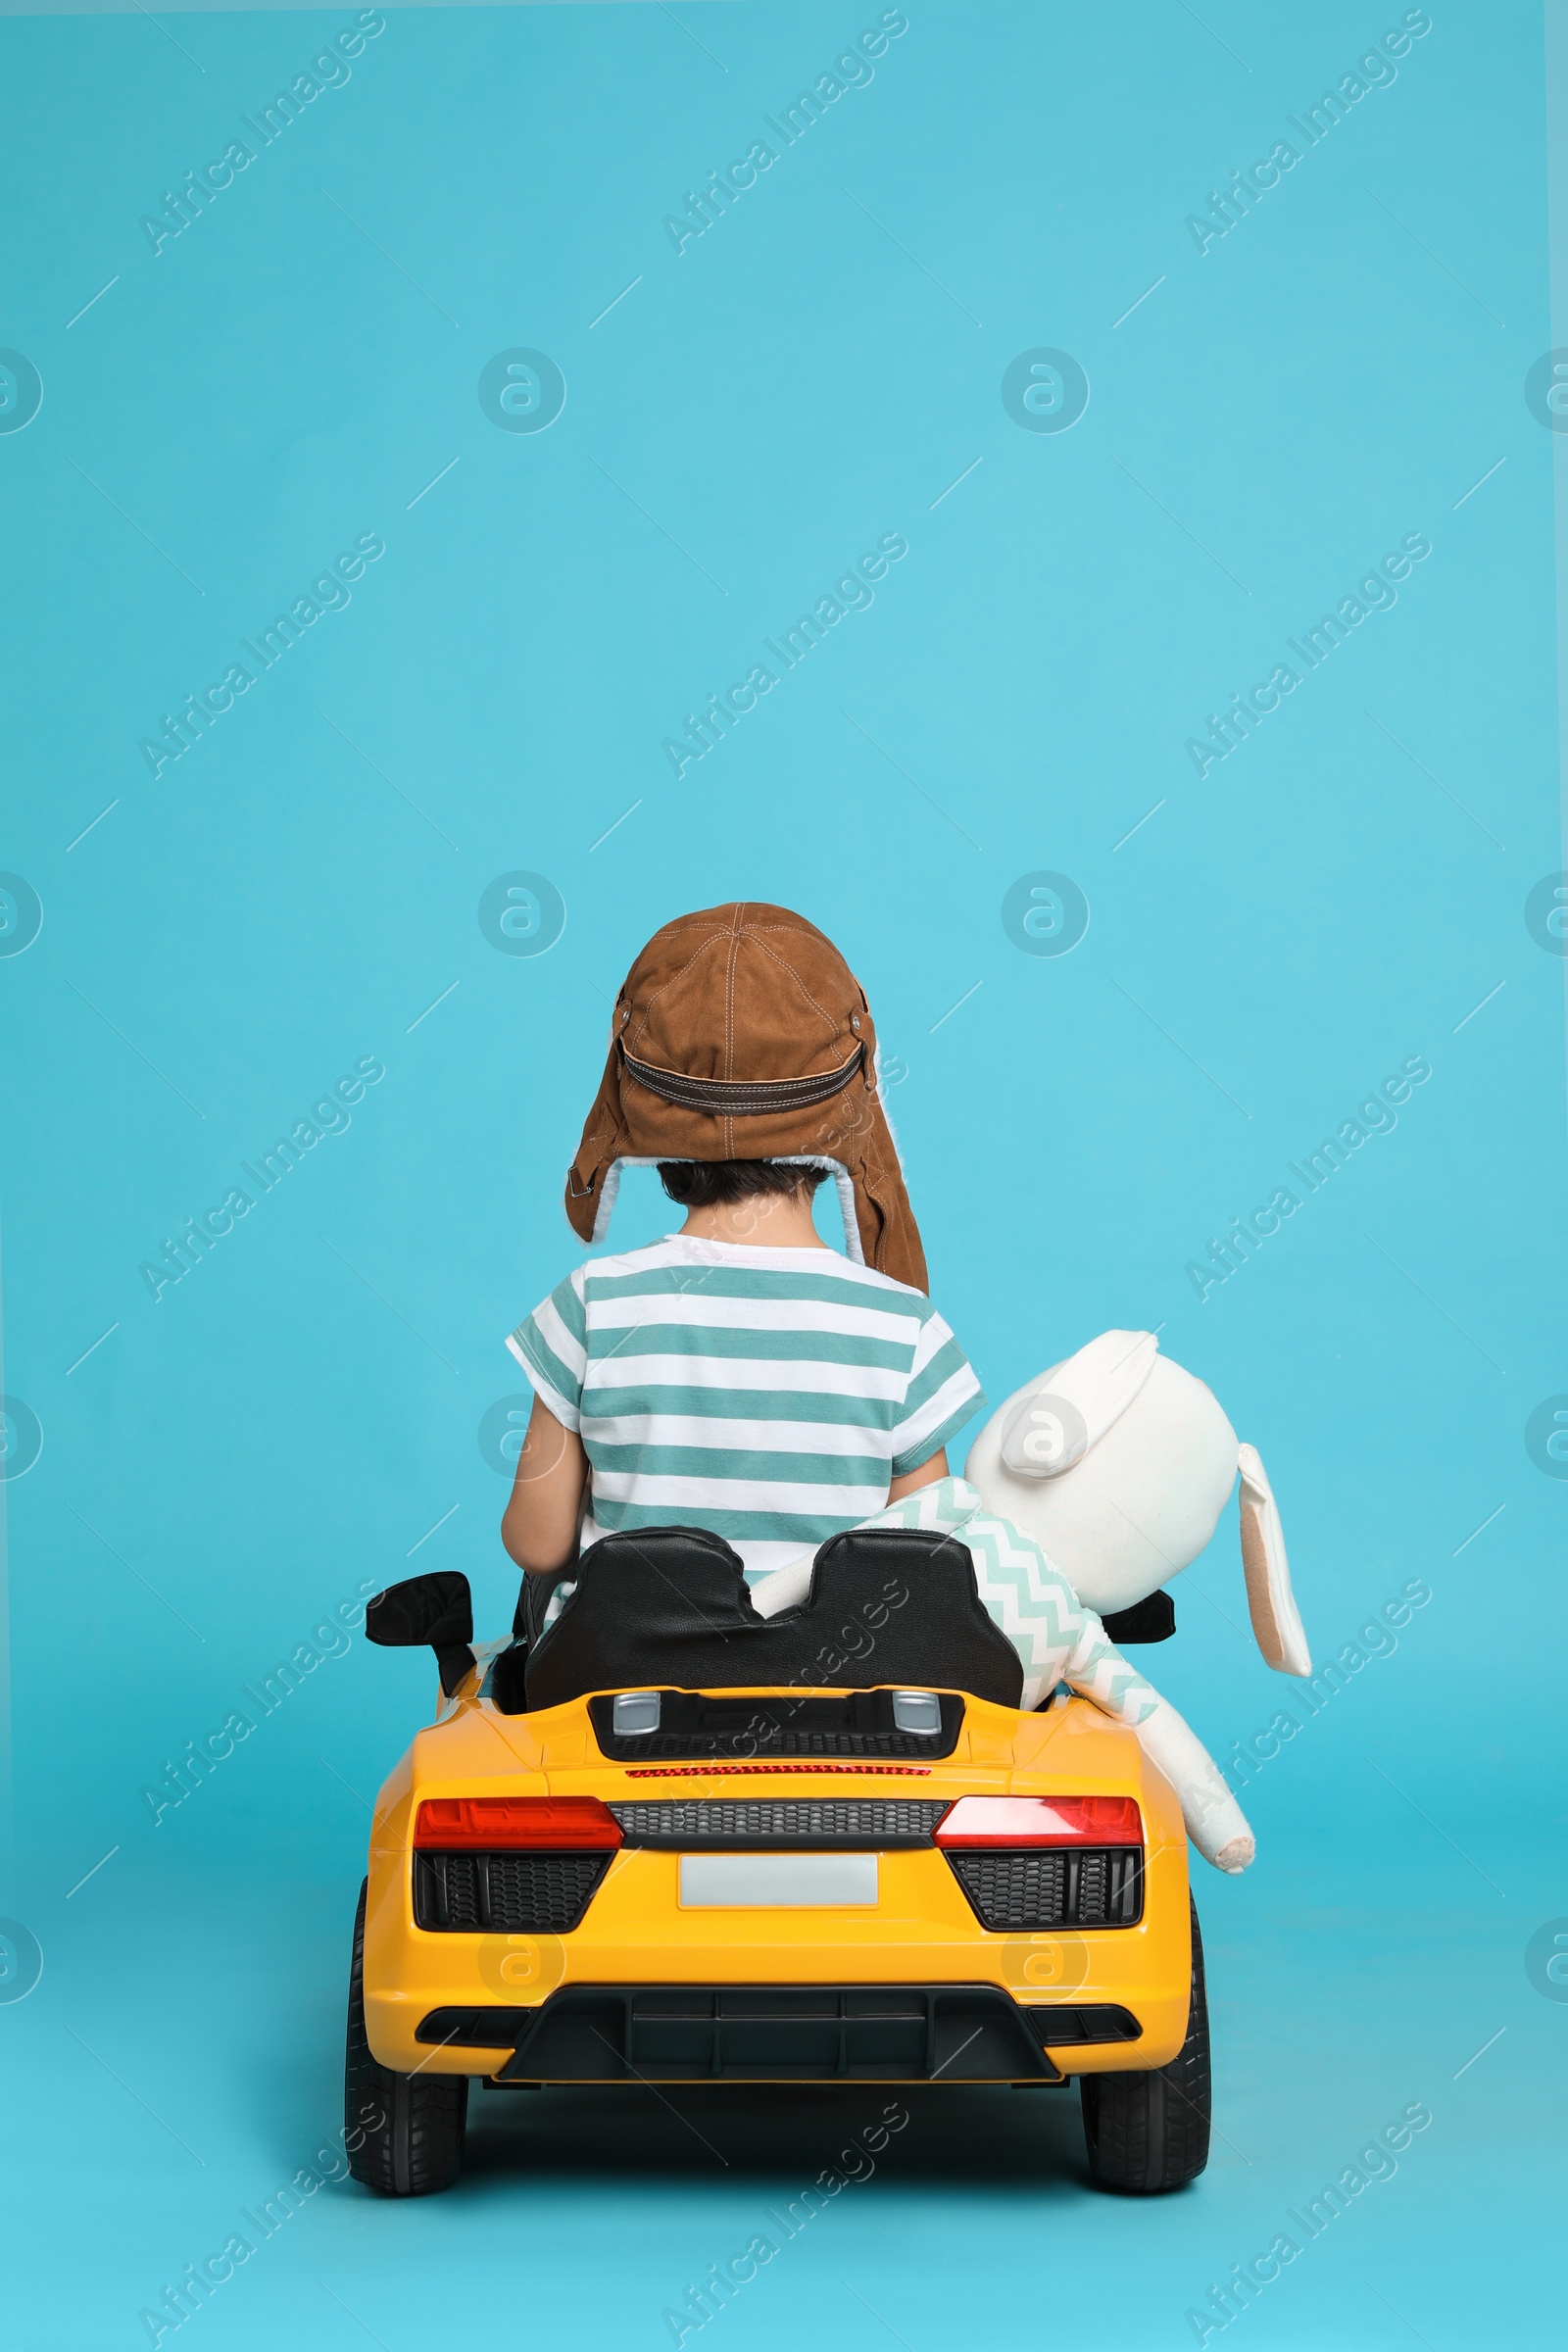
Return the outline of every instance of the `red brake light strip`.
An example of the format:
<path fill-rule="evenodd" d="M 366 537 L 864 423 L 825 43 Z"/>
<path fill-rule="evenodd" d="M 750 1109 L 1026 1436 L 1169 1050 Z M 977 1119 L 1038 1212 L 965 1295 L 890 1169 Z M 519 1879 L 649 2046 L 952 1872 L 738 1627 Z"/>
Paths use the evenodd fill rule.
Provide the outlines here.
<path fill-rule="evenodd" d="M 931 1767 L 847 1763 L 818 1763 L 802 1762 L 760 1765 L 745 1764 L 728 1765 L 722 1764 L 626 1768 L 626 1778 L 757 1777 L 775 1775 L 851 1775 L 857 1777 L 929 1777 Z"/>
<path fill-rule="evenodd" d="M 459 1797 L 423 1800 L 418 1807 L 414 1843 L 416 1849 L 496 1850 L 518 1848 L 564 1851 L 612 1850 L 622 1844 L 622 1832 L 607 1806 L 595 1796 L 560 1797 Z"/>
<path fill-rule="evenodd" d="M 938 1824 L 933 1838 L 939 1847 L 981 1848 L 1137 1846 L 1144 1842 L 1140 1809 L 1133 1798 L 1102 1795 L 1071 1796 L 970 1796 L 957 1799 Z"/>

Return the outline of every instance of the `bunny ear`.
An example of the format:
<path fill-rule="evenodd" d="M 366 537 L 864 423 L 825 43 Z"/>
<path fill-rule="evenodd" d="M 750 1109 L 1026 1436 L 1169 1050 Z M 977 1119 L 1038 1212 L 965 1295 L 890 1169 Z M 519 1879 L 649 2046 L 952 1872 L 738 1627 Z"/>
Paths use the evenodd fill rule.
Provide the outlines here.
<path fill-rule="evenodd" d="M 1092 1448 L 1134 1400 L 1149 1378 L 1158 1352 L 1157 1337 L 1148 1334 L 1110 1330 L 1054 1368 L 1019 1403 L 1003 1434 L 1001 1449 L 1004 1465 L 1019 1476 L 1038 1479 L 1054 1478 L 1068 1470 Z"/>
<path fill-rule="evenodd" d="M 1250 1618 L 1256 1642 L 1266 1662 L 1275 1670 L 1305 1678 L 1313 1672 L 1306 1638 L 1294 1598 L 1280 1515 L 1260 1458 L 1253 1446 L 1243 1444 L 1238 1450 L 1242 1488 L 1240 1511 L 1242 1551 Z"/>

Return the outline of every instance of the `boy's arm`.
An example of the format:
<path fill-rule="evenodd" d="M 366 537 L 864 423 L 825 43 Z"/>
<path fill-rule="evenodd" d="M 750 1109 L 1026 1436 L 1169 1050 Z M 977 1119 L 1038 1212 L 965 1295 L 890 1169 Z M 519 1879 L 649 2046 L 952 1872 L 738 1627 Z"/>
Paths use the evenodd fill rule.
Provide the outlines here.
<path fill-rule="evenodd" d="M 514 1561 L 528 1573 L 556 1574 L 570 1563 L 576 1552 L 583 1494 L 589 1467 L 579 1436 L 565 1429 L 536 1396 L 501 1530 L 503 1544 Z"/>
<path fill-rule="evenodd" d="M 912 1471 L 891 1478 L 888 1499 L 889 1504 L 899 1501 L 903 1496 L 922 1488 L 942 1481 L 950 1476 L 945 1447 L 939 1449 Z"/>

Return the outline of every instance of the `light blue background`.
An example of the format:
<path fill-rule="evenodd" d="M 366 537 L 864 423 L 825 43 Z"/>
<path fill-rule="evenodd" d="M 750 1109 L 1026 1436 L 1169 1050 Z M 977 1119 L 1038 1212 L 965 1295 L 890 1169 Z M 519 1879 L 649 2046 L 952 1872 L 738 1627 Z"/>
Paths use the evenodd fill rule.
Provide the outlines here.
<path fill-rule="evenodd" d="M 1142 2205 L 1086 2189 L 1075 2097 L 914 2096 L 909 2131 L 704 2333 L 725 2347 L 1195 2342 L 1185 2316 L 1412 2100 L 1434 2124 L 1227 2334 L 1263 2347 L 1521 2341 L 1550 2311 L 1545 2162 L 1564 2015 L 1526 1980 L 1527 1938 L 1567 1907 L 1555 1813 L 1564 1486 L 1526 1456 L 1526 1418 L 1568 1381 L 1562 1347 L 1563 973 L 1524 928 L 1528 889 L 1560 863 L 1550 441 L 1521 392 L 1551 328 L 1542 12 L 1445 4 L 1397 73 L 1201 258 L 1183 220 L 1354 62 L 1397 7 L 910 5 L 908 33 L 717 225 L 676 257 L 660 220 L 824 69 L 876 8 L 694 4 L 411 11 L 156 260 L 136 224 L 355 13 L 24 19 L 3 27 L 4 341 L 42 371 L 42 413 L 2 439 L 5 865 L 41 895 L 42 935 L 0 972 L 7 1036 L 3 1382 L 43 1423 L 41 1459 L 7 1488 L 16 1824 L 8 1910 L 42 1941 L 43 1980 L 0 2018 L 10 2087 L 6 2341 L 32 2351 L 146 2342 L 138 2317 L 337 2129 L 347 1942 L 372 1794 L 428 1705 L 429 1664 L 353 1642 L 156 1829 L 139 1792 L 364 1582 L 441 1565 L 469 1572 L 482 1632 L 500 1632 L 514 1594 L 477 1423 L 517 1382 L 501 1336 L 574 1261 L 559 1201 L 624 966 L 662 919 L 736 896 L 793 905 L 844 945 L 875 1006 L 935 1294 L 996 1397 L 1106 1326 L 1156 1327 L 1269 1464 L 1319 1657 L 1417 1575 L 1433 1600 L 1246 1792 L 1260 1858 L 1237 1884 L 1194 1864 L 1211 1958 L 1217 2138 L 1195 2190 Z M 210 2347 L 422 2345 L 466 2329 L 537 2345 L 666 2345 L 662 2315 L 870 2120 L 869 2096 L 564 2093 L 475 2101 L 466 2184 L 414 2207 L 325 2188 L 189 2325 Z M 1220 1757 L 1288 1696 L 1247 1639 L 1233 1515 L 1178 1595 L 1180 1639 L 1146 1661 Z M 660 744 L 885 531 L 910 553 L 725 742 L 676 783 Z M 136 1269 L 360 1057 L 387 1072 L 336 1135 L 155 1306 Z M 1244 748 L 1199 781 L 1183 744 L 1410 531 L 1434 553 Z M 186 758 L 152 781 L 136 746 L 362 532 L 387 554 Z M 1183 1268 L 1410 1054 L 1434 1075 L 1246 1270 L 1200 1301 Z M 1020 955 L 999 918 L 1007 886 L 1037 867 L 1068 872 L 1091 901 L 1089 935 L 1063 959 Z M 548 433 L 498 432 L 475 398 L 484 363 L 518 344 L 550 353 L 569 389 Z M 551 876 L 569 913 L 548 956 L 502 956 L 477 928 L 481 890 L 514 867 Z M 1008 361 L 1042 344 L 1077 357 L 1093 396 L 1070 433 L 1020 431 L 998 391 Z M 662 1229 L 652 1183 L 630 1182 L 616 1242 Z"/>

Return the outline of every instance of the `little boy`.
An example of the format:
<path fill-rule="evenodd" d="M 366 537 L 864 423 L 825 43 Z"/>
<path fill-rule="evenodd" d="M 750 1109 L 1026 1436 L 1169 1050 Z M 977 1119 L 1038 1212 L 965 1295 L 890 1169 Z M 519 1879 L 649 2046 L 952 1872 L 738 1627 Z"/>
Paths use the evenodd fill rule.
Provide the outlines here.
<path fill-rule="evenodd" d="M 734 1545 L 752 1582 L 772 1577 L 755 1604 L 763 1615 L 807 1595 L 810 1555 L 827 1537 L 876 1518 L 961 1537 L 971 1550 L 980 1601 L 1020 1652 L 1023 1705 L 1036 1707 L 1061 1681 L 1133 1729 L 1181 1794 L 1190 1835 L 1221 1869 L 1238 1872 L 1253 1857 L 1252 1838 L 1223 1779 L 1182 1719 L 1121 1655 L 1047 1556 L 948 1471 L 945 1446 L 984 1401 L 975 1374 L 925 1295 L 924 1259 L 876 1080 L 875 1036 L 863 992 L 824 935 L 780 907 L 742 904 L 681 918 L 661 931 L 638 957 L 616 1003 L 605 1077 L 566 1184 L 567 1216 L 585 1242 L 605 1239 L 621 1165 L 652 1164 L 687 1216 L 681 1231 L 646 1248 L 580 1266 L 509 1338 L 536 1397 L 501 1533 L 512 1558 L 536 1578 L 557 1578 L 599 1534 L 658 1526 L 704 1528 Z M 841 1258 L 814 1232 L 811 1195 L 826 1173 L 836 1176 L 851 1257 Z"/>
<path fill-rule="evenodd" d="M 638 957 L 617 1001 L 605 1078 L 567 1185 L 567 1214 L 584 1240 L 604 1238 L 621 1165 L 656 1163 L 666 1193 L 688 1212 L 681 1231 L 637 1251 L 590 1260 L 564 1281 L 508 1339 L 537 1399 L 501 1531 L 508 1552 L 526 1572 L 556 1577 L 600 1534 L 655 1526 L 698 1526 L 729 1541 L 754 1580 L 947 1474 L 946 1444 L 985 1401 L 978 1381 L 948 1327 L 924 1295 L 924 1261 L 877 1086 L 874 1033 L 864 994 L 824 935 L 783 908 L 744 903 L 682 918 L 662 929 Z M 812 1194 L 828 1172 L 836 1176 L 854 1261 L 829 1249 L 813 1228 Z"/>

